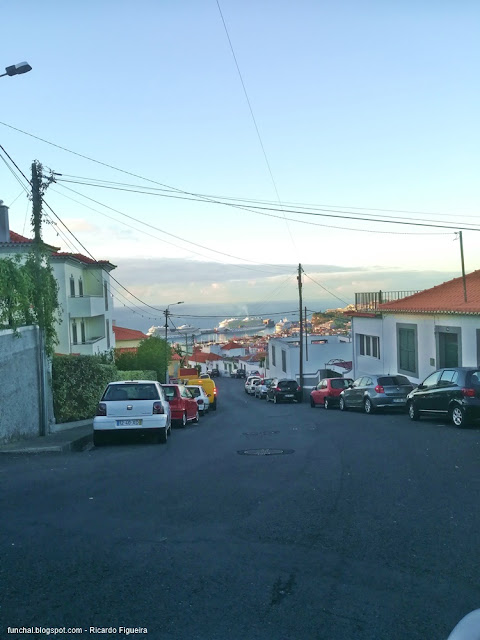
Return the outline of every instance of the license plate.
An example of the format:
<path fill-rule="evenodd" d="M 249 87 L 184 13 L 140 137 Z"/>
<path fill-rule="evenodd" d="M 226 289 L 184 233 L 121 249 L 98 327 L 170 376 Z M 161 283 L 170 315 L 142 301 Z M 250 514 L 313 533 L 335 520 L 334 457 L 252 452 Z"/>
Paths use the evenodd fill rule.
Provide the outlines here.
<path fill-rule="evenodd" d="M 293 398 L 293 394 L 285 394 L 285 397 L 288 398 Z"/>
<path fill-rule="evenodd" d="M 128 420 L 118 420 L 117 422 L 117 426 L 138 426 L 142 425 L 142 420 L 140 419 L 132 419 Z"/>
<path fill-rule="evenodd" d="M 394 398 L 393 401 L 395 403 L 404 403 L 405 401 L 404 399 L 400 398 Z"/>

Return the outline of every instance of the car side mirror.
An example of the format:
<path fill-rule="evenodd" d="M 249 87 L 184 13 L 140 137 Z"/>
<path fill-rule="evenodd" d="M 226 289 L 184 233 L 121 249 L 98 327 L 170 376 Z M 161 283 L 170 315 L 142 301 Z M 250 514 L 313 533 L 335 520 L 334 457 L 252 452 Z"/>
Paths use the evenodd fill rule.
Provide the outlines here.
<path fill-rule="evenodd" d="M 417 387 L 417 389 L 425 389 L 425 385 L 422 383 L 420 383 Z"/>

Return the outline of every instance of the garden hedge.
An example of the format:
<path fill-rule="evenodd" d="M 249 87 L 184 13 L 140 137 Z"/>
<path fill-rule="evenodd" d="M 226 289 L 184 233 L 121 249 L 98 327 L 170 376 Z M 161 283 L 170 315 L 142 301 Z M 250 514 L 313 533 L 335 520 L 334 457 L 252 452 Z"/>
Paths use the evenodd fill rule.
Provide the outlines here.
<path fill-rule="evenodd" d="M 95 356 L 54 355 L 52 362 L 52 378 L 54 409 L 55 418 L 57 423 L 63 423 L 93 418 L 100 398 L 107 384 L 112 381 L 121 380 L 143 379 L 156 380 L 156 373 L 152 371 L 118 371 L 114 364 L 106 364 L 99 358 Z"/>

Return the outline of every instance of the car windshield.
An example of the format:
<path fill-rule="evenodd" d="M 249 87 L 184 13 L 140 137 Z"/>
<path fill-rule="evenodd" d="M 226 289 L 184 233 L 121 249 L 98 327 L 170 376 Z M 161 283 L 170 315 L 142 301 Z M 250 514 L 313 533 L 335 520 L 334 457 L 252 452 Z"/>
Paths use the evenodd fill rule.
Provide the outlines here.
<path fill-rule="evenodd" d="M 290 390 L 292 389 L 296 390 L 298 385 L 296 381 L 290 380 L 286 380 L 284 381 L 279 381 L 278 386 L 281 390 L 286 389 Z"/>
<path fill-rule="evenodd" d="M 103 401 L 121 401 L 126 400 L 130 401 L 139 400 L 156 400 L 160 397 L 157 389 L 154 384 L 126 384 L 116 385 L 109 385 L 103 397 Z"/>
<path fill-rule="evenodd" d="M 387 386 L 394 386 L 411 385 L 411 382 L 405 376 L 399 375 L 394 376 L 386 376 L 378 378 L 378 384 L 384 387 Z"/>
<path fill-rule="evenodd" d="M 195 387 L 189 386 L 185 388 L 187 388 L 193 396 L 194 397 L 198 397 L 202 395 L 201 391 L 199 387 Z"/>
<path fill-rule="evenodd" d="M 331 385 L 332 389 L 343 389 L 348 387 L 353 381 L 350 379 L 335 379 L 331 380 Z"/>
<path fill-rule="evenodd" d="M 470 371 L 468 377 L 467 384 L 474 386 L 480 386 L 480 370 L 476 370 L 474 371 Z"/>
<path fill-rule="evenodd" d="M 177 393 L 177 387 L 172 385 L 168 386 L 169 385 L 163 385 L 163 387 L 167 400 L 170 400 L 176 397 Z"/>

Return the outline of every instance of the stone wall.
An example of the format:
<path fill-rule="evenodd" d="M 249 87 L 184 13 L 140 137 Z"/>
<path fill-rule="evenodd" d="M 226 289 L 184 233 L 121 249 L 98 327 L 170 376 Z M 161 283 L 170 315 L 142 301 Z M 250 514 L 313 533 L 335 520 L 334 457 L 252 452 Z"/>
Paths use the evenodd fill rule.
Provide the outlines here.
<path fill-rule="evenodd" d="M 28 437 L 40 435 L 40 395 L 41 391 L 40 374 L 39 332 L 37 327 L 21 327 L 16 336 L 12 330 L 0 330 L 0 442 L 4 443 Z M 47 434 L 53 422 L 53 403 L 49 372 L 47 372 L 46 393 L 48 412 L 48 422 L 46 429 Z"/>

